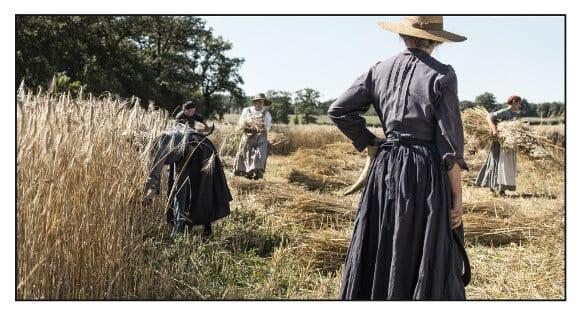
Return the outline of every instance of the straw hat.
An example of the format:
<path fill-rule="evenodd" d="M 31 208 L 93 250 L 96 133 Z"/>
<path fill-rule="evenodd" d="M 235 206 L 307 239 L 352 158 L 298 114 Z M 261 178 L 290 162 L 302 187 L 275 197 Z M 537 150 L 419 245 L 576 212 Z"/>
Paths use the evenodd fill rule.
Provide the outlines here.
<path fill-rule="evenodd" d="M 267 99 L 264 93 L 260 93 L 256 95 L 252 100 L 253 101 L 260 100 L 264 100 L 266 101 Z"/>
<path fill-rule="evenodd" d="M 466 37 L 443 30 L 443 16 L 406 16 L 401 23 L 383 22 L 378 22 L 379 26 L 386 30 L 400 34 L 412 36 L 436 41 L 443 42 L 461 42 L 466 40 Z"/>

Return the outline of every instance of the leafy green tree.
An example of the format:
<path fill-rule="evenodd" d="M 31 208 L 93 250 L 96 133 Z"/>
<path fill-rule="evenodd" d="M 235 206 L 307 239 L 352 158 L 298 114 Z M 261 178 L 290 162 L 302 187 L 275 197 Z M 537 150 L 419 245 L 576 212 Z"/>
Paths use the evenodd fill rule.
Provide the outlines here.
<path fill-rule="evenodd" d="M 319 103 L 320 92 L 310 88 L 306 88 L 296 91 L 295 105 L 295 113 L 298 114 L 303 115 L 303 121 L 305 124 L 314 123 L 316 122 L 316 118 L 312 115 L 315 115 L 319 107 L 320 101 Z"/>
<path fill-rule="evenodd" d="M 479 106 L 483 106 L 486 110 L 490 112 L 495 111 L 498 107 L 498 105 L 496 101 L 496 98 L 492 93 L 486 92 L 476 97 L 474 103 Z"/>
<path fill-rule="evenodd" d="M 523 98 L 522 101 L 522 106 L 520 112 L 522 117 L 537 117 L 536 107 L 535 104 L 531 104 L 526 100 L 528 99 Z"/>
<path fill-rule="evenodd" d="M 275 123 L 280 123 L 289 124 L 289 115 L 292 111 L 292 98 L 290 92 L 284 91 L 268 90 L 265 94 L 271 103 L 269 106 L 269 110 L 272 116 L 272 121 Z"/>
<path fill-rule="evenodd" d="M 232 58 L 226 57 L 226 52 L 232 49 L 232 44 L 226 41 L 221 37 L 214 38 L 210 33 L 205 34 L 201 39 L 203 45 L 199 55 L 200 61 L 195 63 L 196 71 L 200 77 L 201 89 L 203 104 L 206 109 L 211 109 L 212 101 L 211 97 L 214 93 L 227 92 L 235 98 L 240 99 L 244 98 L 244 93 L 240 86 L 244 82 L 239 72 L 239 70 L 245 59 L 241 58 Z"/>
<path fill-rule="evenodd" d="M 336 99 L 331 99 L 320 103 L 318 107 L 317 114 L 322 115 L 327 115 L 328 110 L 330 106 Z M 374 110 L 373 111 L 374 113 Z"/>
<path fill-rule="evenodd" d="M 137 96 L 145 103 L 151 101 L 171 111 L 186 100 L 192 99 L 202 103 L 204 112 L 208 115 L 222 116 L 232 98 L 239 104 L 244 97 L 240 85 L 244 83 L 238 71 L 244 59 L 225 56 L 232 46 L 221 37 L 215 37 L 211 28 L 200 17 L 186 16 L 16 16 L 16 82 L 24 80 L 26 85 L 33 87 L 50 84 L 53 76 L 59 75 L 61 86 L 74 90 L 80 86 L 97 95 L 107 91 L 124 97 Z M 228 94 L 225 102 L 220 93 Z"/>

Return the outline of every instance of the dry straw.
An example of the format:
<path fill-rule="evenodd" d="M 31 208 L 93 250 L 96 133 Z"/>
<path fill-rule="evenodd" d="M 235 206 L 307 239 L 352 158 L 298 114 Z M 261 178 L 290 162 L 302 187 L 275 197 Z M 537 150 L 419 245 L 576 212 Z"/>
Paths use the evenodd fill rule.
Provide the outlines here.
<path fill-rule="evenodd" d="M 351 144 L 347 143 L 336 143 L 332 144 L 328 144 L 316 149 L 308 148 L 302 148 L 292 155 L 291 161 L 292 169 L 287 176 L 289 182 L 301 184 L 310 190 L 336 190 L 347 186 L 351 184 L 364 163 L 364 157 L 355 151 Z"/>
<path fill-rule="evenodd" d="M 537 161 L 544 161 L 549 160 L 561 165 L 564 165 L 563 148 L 555 144 L 547 138 L 537 133 L 526 122 L 518 121 L 502 122 L 498 124 L 498 135 L 494 136 L 490 130 L 487 119 L 489 114 L 485 108 L 479 106 L 473 108 L 467 109 L 462 112 L 463 127 L 466 134 L 466 146 L 468 150 L 473 151 L 487 147 L 493 141 L 499 141 L 503 146 L 514 149 L 528 157 Z"/>
<path fill-rule="evenodd" d="M 72 98 L 69 94 L 41 93 L 33 94 L 22 87 L 17 94 L 17 217 L 17 298 L 109 298 L 134 296 L 150 285 L 145 278 L 137 277 L 138 273 L 145 272 L 147 264 L 137 256 L 145 234 L 158 233 L 163 214 L 151 208 L 143 209 L 140 204 L 141 188 L 148 169 L 141 157 L 144 143 L 157 135 L 169 123 L 164 111 L 148 111 L 138 106 L 137 102 L 128 103 L 112 97 L 94 98 Z"/>

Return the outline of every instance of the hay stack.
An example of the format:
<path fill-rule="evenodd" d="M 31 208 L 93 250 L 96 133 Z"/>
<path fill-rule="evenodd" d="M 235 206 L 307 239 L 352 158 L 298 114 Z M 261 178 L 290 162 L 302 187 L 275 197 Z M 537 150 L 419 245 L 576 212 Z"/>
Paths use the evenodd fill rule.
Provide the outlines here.
<path fill-rule="evenodd" d="M 301 184 L 309 190 L 313 190 L 324 191 L 340 189 L 349 185 L 356 178 L 364 163 L 364 157 L 353 149 L 352 145 L 344 142 L 326 145 L 319 149 L 299 149 L 292 157 L 292 164 L 294 167 L 287 176 L 289 182 Z"/>
<path fill-rule="evenodd" d="M 516 121 L 502 122 L 498 124 L 498 135 L 494 136 L 489 129 L 487 118 L 489 114 L 485 108 L 479 106 L 471 109 L 464 110 L 462 114 L 463 127 L 466 134 L 466 146 L 468 151 L 474 151 L 488 147 L 491 142 L 495 140 L 499 141 L 503 146 L 517 150 L 520 153 L 534 160 L 550 160 L 563 165 L 563 155 L 561 153 L 564 149 L 554 144 L 548 139 L 536 133 L 527 123 L 520 121 Z"/>

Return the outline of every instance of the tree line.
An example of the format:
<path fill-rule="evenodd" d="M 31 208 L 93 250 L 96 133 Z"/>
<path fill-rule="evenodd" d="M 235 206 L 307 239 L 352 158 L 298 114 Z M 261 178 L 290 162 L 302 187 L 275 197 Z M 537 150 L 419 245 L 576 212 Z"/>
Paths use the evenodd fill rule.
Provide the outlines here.
<path fill-rule="evenodd" d="M 173 112 L 187 100 L 193 100 L 201 104 L 200 111 L 211 118 L 222 118 L 224 113 L 237 112 L 243 105 L 251 103 L 241 87 L 244 82 L 239 72 L 244 58 L 227 56 L 233 45 L 215 34 L 202 18 L 191 16 L 16 16 L 16 85 L 23 81 L 29 87 L 48 86 L 54 77 L 58 89 L 76 92 L 82 89 L 97 95 L 107 92 L 125 97 L 137 96 L 145 104 L 150 103 Z M 288 123 L 290 115 L 294 114 L 293 123 L 316 123 L 316 115 L 325 115 L 334 99 L 322 101 L 320 92 L 311 88 L 305 88 L 294 92 L 274 90 L 266 91 L 267 96 L 270 100 L 269 109 L 276 123 Z M 565 104 L 556 102 L 535 104 L 523 99 L 522 116 L 535 117 L 564 116 Z M 476 97 L 474 101 L 460 101 L 460 109 L 464 109 L 479 105 L 492 112 L 506 105 L 498 103 L 493 93 L 486 92 Z M 365 115 L 376 115 L 372 105 Z"/>
<path fill-rule="evenodd" d="M 145 104 L 150 102 L 171 111 L 187 100 L 195 100 L 201 104 L 201 111 L 210 116 L 222 116 L 232 104 L 241 106 L 244 100 L 243 79 L 238 72 L 245 59 L 225 56 L 231 50 L 232 44 L 213 33 L 213 29 L 207 26 L 204 20 L 191 16 L 16 16 L 16 83 L 23 82 L 29 87 L 47 86 L 55 75 L 58 89 L 76 91 L 83 89 L 97 95 L 107 91 L 124 97 L 138 96 Z"/>

